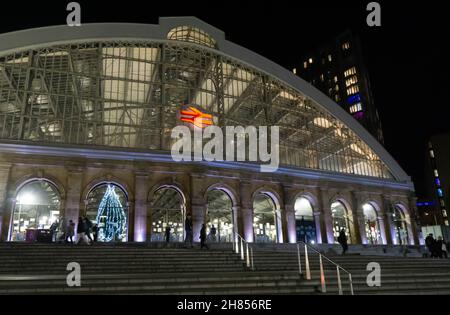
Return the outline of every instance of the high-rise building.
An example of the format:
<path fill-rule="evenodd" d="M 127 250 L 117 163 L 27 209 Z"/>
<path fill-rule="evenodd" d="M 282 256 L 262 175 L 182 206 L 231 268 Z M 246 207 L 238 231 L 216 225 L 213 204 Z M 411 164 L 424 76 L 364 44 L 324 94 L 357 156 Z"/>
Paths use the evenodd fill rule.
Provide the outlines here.
<path fill-rule="evenodd" d="M 327 95 L 348 112 L 368 130 L 380 143 L 384 143 L 384 140 L 379 116 L 372 95 L 369 77 L 363 59 L 361 44 L 358 36 L 349 31 L 346 31 L 334 39 L 323 44 L 302 57 L 301 64 L 293 71 L 298 75 L 313 85 Z"/>
<path fill-rule="evenodd" d="M 450 166 L 448 162 L 450 158 L 450 133 L 441 134 L 432 136 L 428 144 L 427 154 L 428 156 L 428 162 L 426 166 L 426 181 L 428 193 L 428 197 L 434 201 L 435 209 L 441 211 L 436 211 L 437 215 L 437 223 L 449 226 L 449 221 L 447 212 L 447 208 L 450 203 L 450 193 L 449 189 L 450 181 Z"/>

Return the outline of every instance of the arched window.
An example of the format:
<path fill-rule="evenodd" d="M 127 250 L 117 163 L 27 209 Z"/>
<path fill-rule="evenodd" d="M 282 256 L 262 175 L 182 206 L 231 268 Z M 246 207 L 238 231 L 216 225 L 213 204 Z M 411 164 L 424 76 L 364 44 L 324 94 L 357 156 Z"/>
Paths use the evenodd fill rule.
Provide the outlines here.
<path fill-rule="evenodd" d="M 102 183 L 93 188 L 89 193 L 87 197 L 86 212 L 87 217 L 98 227 L 97 232 L 97 241 L 102 242 L 126 242 L 128 238 L 128 202 L 127 195 L 121 187 L 113 183 Z"/>
<path fill-rule="evenodd" d="M 343 229 L 345 230 L 345 234 L 347 235 L 347 239 L 348 243 L 351 243 L 350 227 L 350 223 L 345 205 L 341 202 L 337 201 L 331 204 L 331 208 L 333 224 L 333 231 L 335 242 L 338 243 L 337 239 L 338 239 L 340 231 Z"/>
<path fill-rule="evenodd" d="M 223 191 L 218 189 L 214 189 L 207 193 L 207 229 L 208 237 L 209 241 L 216 242 L 233 242 L 233 218 L 232 201 L 230 197 L 227 193 Z M 211 230 L 214 226 L 216 234 L 211 233 Z"/>
<path fill-rule="evenodd" d="M 296 199 L 294 207 L 295 211 L 296 230 L 297 240 L 302 241 L 309 243 L 316 243 L 316 230 L 314 218 L 313 209 L 311 204 L 307 198 L 301 197 Z"/>
<path fill-rule="evenodd" d="M 33 232 L 37 230 L 49 229 L 52 224 L 60 219 L 60 196 L 58 191 L 54 185 L 47 181 L 43 180 L 36 180 L 26 184 L 17 192 L 15 206 L 13 212 L 10 237 L 10 241 L 25 241 L 27 236 L 27 231 Z M 36 234 L 32 237 L 34 238 Z"/>
<path fill-rule="evenodd" d="M 159 188 L 155 193 L 151 202 L 151 241 L 156 242 L 165 241 L 165 233 L 167 228 L 170 228 L 170 241 L 175 242 L 182 242 L 184 239 L 185 204 L 182 194 L 174 187 L 167 186 Z"/>
<path fill-rule="evenodd" d="M 402 209 L 397 205 L 395 205 L 394 210 L 392 214 L 392 219 L 393 227 L 395 231 L 395 244 L 400 245 L 406 245 L 409 243 L 409 239 L 408 235 L 406 218 L 404 214 Z"/>
<path fill-rule="evenodd" d="M 363 209 L 365 225 L 365 229 L 368 243 L 371 244 L 382 244 L 382 241 L 379 226 L 378 218 L 377 213 L 373 205 L 369 203 L 367 203 L 363 205 Z"/>
<path fill-rule="evenodd" d="M 253 204 L 253 225 L 255 238 L 255 242 L 268 243 L 273 243 L 277 242 L 277 228 L 276 211 L 276 207 L 275 203 L 271 197 L 265 194 L 261 193 L 255 197 Z"/>

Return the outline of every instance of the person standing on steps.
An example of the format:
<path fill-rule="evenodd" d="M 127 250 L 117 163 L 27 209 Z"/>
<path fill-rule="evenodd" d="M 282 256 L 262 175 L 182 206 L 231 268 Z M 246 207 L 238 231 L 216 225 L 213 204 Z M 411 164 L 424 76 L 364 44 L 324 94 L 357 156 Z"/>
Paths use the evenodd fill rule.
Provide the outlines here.
<path fill-rule="evenodd" d="M 67 228 L 66 238 L 66 242 L 70 242 L 73 246 L 73 237 L 75 233 L 75 224 L 71 219 Z"/>
<path fill-rule="evenodd" d="M 430 257 L 432 258 L 437 257 L 436 246 L 436 241 L 434 238 L 432 233 L 431 233 L 426 237 L 425 242 L 425 244 L 428 249 L 430 253 Z"/>
<path fill-rule="evenodd" d="M 85 232 L 87 237 L 89 240 L 91 245 L 94 243 L 93 239 L 91 235 L 92 227 L 93 229 L 93 224 L 91 220 L 86 216 L 85 216 L 83 220 L 85 225 L 86 232 Z"/>
<path fill-rule="evenodd" d="M 188 215 L 185 220 L 185 230 L 186 236 L 185 243 L 189 243 L 191 248 L 193 248 L 193 235 L 192 226 L 193 226 L 191 217 L 192 216 Z"/>
<path fill-rule="evenodd" d="M 202 227 L 200 233 L 201 248 L 199 249 L 203 249 L 204 247 L 209 250 L 209 248 L 207 244 L 206 243 L 207 234 L 206 231 L 206 225 L 204 224 L 202 224 Z"/>
<path fill-rule="evenodd" d="M 346 255 L 345 254 L 347 251 L 348 250 L 347 237 L 345 233 L 345 229 L 344 228 L 342 229 L 341 230 L 337 240 L 338 242 L 342 247 L 342 255 Z"/>
<path fill-rule="evenodd" d="M 166 243 L 169 243 L 170 241 L 170 237 L 171 227 L 169 226 L 167 226 L 165 232 L 165 237 Z"/>
<path fill-rule="evenodd" d="M 77 245 L 81 243 L 79 242 L 83 242 L 90 243 L 87 241 L 86 232 L 86 224 L 82 217 L 79 217 L 77 228 Z"/>

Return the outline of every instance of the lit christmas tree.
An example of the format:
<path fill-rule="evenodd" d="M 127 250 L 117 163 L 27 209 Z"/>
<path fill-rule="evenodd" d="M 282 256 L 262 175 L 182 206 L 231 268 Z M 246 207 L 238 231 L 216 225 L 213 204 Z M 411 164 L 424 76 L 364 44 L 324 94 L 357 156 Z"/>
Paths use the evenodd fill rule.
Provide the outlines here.
<path fill-rule="evenodd" d="M 98 240 L 104 242 L 117 241 L 115 240 L 121 241 L 125 239 L 126 235 L 126 215 L 123 207 L 120 202 L 118 195 L 116 194 L 114 186 L 108 184 L 107 190 L 100 203 L 99 208 L 98 214 L 96 220 L 99 225 L 99 233 Z"/>

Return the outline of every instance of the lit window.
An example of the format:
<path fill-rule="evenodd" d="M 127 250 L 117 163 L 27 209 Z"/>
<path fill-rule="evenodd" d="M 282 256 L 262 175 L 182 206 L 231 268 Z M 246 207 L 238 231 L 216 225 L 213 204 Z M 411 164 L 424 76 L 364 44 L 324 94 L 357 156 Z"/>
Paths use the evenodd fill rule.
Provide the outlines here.
<path fill-rule="evenodd" d="M 356 73 L 356 68 L 354 67 L 352 67 L 348 69 L 344 72 L 344 77 L 349 77 L 347 76 L 355 75 Z"/>
<path fill-rule="evenodd" d="M 443 208 L 445 205 L 445 203 L 443 199 L 440 200 L 440 204 Z"/>
<path fill-rule="evenodd" d="M 304 63 L 304 68 L 306 69 L 308 66 L 308 64 L 306 60 Z"/>
<path fill-rule="evenodd" d="M 335 96 L 335 101 L 338 102 L 340 101 L 340 97 L 337 93 Z"/>
<path fill-rule="evenodd" d="M 346 50 L 350 49 L 350 43 L 349 42 L 345 42 L 342 46 L 343 51 L 344 50 Z"/>
<path fill-rule="evenodd" d="M 353 114 L 354 113 L 356 113 L 362 111 L 362 105 L 361 103 L 357 103 L 357 104 L 351 106 L 349 110 L 351 111 L 349 112 Z"/>
<path fill-rule="evenodd" d="M 338 81 L 337 75 L 336 77 L 335 75 L 333 79 L 336 84 Z"/>
<path fill-rule="evenodd" d="M 430 154 L 431 158 L 432 158 L 436 157 L 434 155 L 434 150 L 430 150 Z"/>
<path fill-rule="evenodd" d="M 313 59 L 311 58 L 309 58 L 309 63 L 312 64 L 313 63 Z"/>
<path fill-rule="evenodd" d="M 439 177 L 438 169 L 437 171 L 435 168 L 434 173 L 435 177 Z"/>
<path fill-rule="evenodd" d="M 348 87 L 357 83 L 358 82 L 357 77 L 358 76 L 354 75 L 346 79 L 346 87 Z"/>
<path fill-rule="evenodd" d="M 437 189 L 437 192 L 439 197 L 443 197 L 443 193 L 442 189 Z"/>
<path fill-rule="evenodd" d="M 331 62 L 332 60 L 332 56 L 330 53 L 328 56 L 328 61 Z"/>
<path fill-rule="evenodd" d="M 351 95 L 355 94 L 359 92 L 359 89 L 358 85 L 354 85 L 347 89 L 347 95 Z"/>
<path fill-rule="evenodd" d="M 297 69 L 295 67 L 293 70 L 294 75 L 295 74 L 297 74 Z"/>
<path fill-rule="evenodd" d="M 338 92 L 339 90 L 339 85 L 335 85 L 335 91 Z"/>
<path fill-rule="evenodd" d="M 322 73 L 320 76 L 321 81 L 323 82 L 324 80 L 324 76 Z"/>
<path fill-rule="evenodd" d="M 436 177 L 435 182 L 437 186 L 441 186 L 441 183 L 439 178 L 437 178 Z"/>

